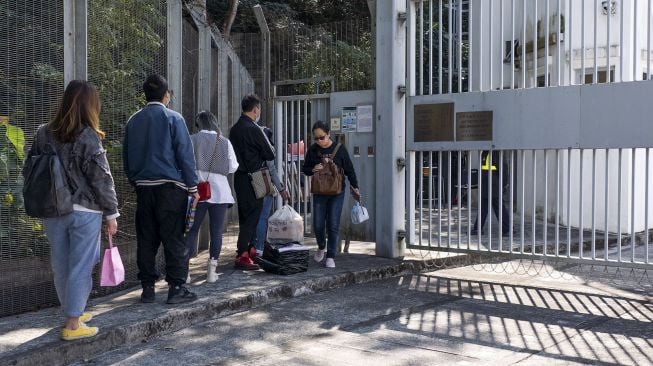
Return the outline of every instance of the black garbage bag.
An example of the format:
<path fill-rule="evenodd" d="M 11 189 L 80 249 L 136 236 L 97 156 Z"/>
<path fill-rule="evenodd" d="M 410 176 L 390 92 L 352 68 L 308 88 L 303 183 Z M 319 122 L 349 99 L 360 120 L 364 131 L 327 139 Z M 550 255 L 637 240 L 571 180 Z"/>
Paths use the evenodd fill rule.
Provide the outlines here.
<path fill-rule="evenodd" d="M 287 243 L 265 244 L 263 255 L 255 258 L 256 263 L 266 272 L 283 275 L 288 275 L 307 271 L 309 260 L 309 249 L 298 242 L 289 242 Z"/>

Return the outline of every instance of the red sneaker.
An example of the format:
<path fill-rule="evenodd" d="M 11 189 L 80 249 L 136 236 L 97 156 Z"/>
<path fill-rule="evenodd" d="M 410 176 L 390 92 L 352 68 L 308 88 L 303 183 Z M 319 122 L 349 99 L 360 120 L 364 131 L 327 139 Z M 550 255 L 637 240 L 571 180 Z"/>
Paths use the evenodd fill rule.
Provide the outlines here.
<path fill-rule="evenodd" d="M 258 270 L 259 266 L 252 261 L 247 252 L 245 252 L 236 258 L 235 265 L 236 270 L 237 269 L 246 270 Z"/>
<path fill-rule="evenodd" d="M 248 252 L 249 257 L 252 259 L 257 257 L 258 255 L 256 248 L 254 246 L 250 246 Z"/>

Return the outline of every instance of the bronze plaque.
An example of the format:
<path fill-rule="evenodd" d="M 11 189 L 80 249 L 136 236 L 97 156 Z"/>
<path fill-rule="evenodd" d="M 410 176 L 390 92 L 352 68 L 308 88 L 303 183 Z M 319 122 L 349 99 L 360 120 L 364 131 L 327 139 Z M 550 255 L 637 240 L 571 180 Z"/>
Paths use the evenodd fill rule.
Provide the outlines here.
<path fill-rule="evenodd" d="M 454 103 L 441 103 L 439 104 L 426 104 L 414 106 L 414 142 L 454 141 Z"/>
<path fill-rule="evenodd" d="M 493 138 L 493 130 L 492 126 L 493 120 L 493 111 L 478 111 L 476 112 L 462 112 L 456 113 L 456 141 L 491 141 Z"/>

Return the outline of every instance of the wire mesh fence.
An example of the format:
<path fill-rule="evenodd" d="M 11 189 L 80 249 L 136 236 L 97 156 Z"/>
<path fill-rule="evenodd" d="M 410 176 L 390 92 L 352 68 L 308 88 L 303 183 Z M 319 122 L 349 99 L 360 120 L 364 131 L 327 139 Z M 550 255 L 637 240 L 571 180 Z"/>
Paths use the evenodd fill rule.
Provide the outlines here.
<path fill-rule="evenodd" d="M 58 304 L 48 257 L 50 250 L 41 222 L 26 216 L 23 209 L 21 168 L 25 151 L 30 145 L 37 126 L 50 120 L 64 89 L 64 2 L 57 0 L 8 0 L 0 2 L 0 15 L 4 20 L 0 26 L 0 45 L 4 50 L 0 56 L 0 317 Z M 146 103 L 141 86 L 146 75 L 153 73 L 166 75 L 168 71 L 167 2 L 163 0 L 99 0 L 88 2 L 87 40 L 88 79 L 98 87 L 102 103 L 101 128 L 107 133 L 103 144 L 107 152 L 119 200 L 119 233 L 116 239 L 126 269 L 126 282 L 119 287 L 101 288 L 96 276 L 92 296 L 100 296 L 138 284 L 136 258 L 136 234 L 134 220 L 136 197 L 123 172 L 121 156 L 121 144 L 125 125 L 129 117 Z M 193 120 L 200 108 L 209 109 L 218 116 L 225 135 L 240 113 L 240 99 L 244 93 L 253 92 L 253 81 L 239 58 L 214 29 L 212 47 L 208 52 L 210 60 L 210 105 L 202 106 L 198 99 L 198 63 L 199 59 L 198 28 L 203 21 L 184 9 L 183 17 L 182 94 L 177 101 L 191 133 L 195 132 Z M 224 243 L 235 240 L 237 216 L 236 210 L 232 208 Z"/>
<path fill-rule="evenodd" d="M 277 95 L 313 94 L 321 91 L 348 91 L 373 89 L 375 84 L 374 40 L 371 20 L 366 18 L 316 25 L 311 27 L 292 25 L 285 28 L 273 29 L 270 36 L 270 70 L 272 82 L 318 78 L 323 78 L 333 80 L 310 84 L 301 83 L 277 88 Z M 248 55 L 245 65 L 251 72 L 256 84 L 256 91 L 261 93 L 264 66 L 261 55 L 263 50 L 260 34 L 245 33 L 247 34 L 232 34 L 232 42 L 239 55 Z"/>

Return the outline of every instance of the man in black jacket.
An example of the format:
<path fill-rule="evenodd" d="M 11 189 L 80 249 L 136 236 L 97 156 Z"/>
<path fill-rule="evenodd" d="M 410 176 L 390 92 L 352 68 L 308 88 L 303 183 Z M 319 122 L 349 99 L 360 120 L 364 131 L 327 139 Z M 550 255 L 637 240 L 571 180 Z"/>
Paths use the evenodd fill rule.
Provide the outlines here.
<path fill-rule="evenodd" d="M 481 174 L 481 191 L 479 197 L 481 204 L 480 217 L 473 221 L 474 227 L 471 231 L 472 235 L 478 235 L 479 229 L 479 218 L 481 232 L 487 216 L 489 212 L 488 196 L 490 193 L 490 180 L 491 182 L 491 203 L 494 213 L 498 219 L 501 214 L 502 236 L 508 236 L 510 232 L 510 218 L 509 213 L 505 204 L 501 205 L 503 198 L 503 187 L 500 186 L 498 165 L 503 163 L 503 184 L 506 185 L 510 182 L 507 176 L 508 171 L 505 162 L 500 162 L 500 155 L 498 151 L 493 151 L 490 155 L 490 151 L 483 151 L 481 157 L 482 161 Z"/>
<path fill-rule="evenodd" d="M 234 177 L 234 183 L 238 206 L 239 224 L 239 232 L 237 244 L 237 251 L 238 255 L 235 264 L 235 268 L 249 270 L 259 268 L 251 259 L 256 256 L 255 246 L 250 248 L 249 244 L 255 232 L 262 208 L 263 199 L 257 199 L 251 183 L 249 174 L 262 168 L 266 161 L 275 159 L 274 150 L 267 140 L 257 123 L 261 115 L 261 104 L 259 98 L 254 94 L 244 96 L 241 103 L 242 115 L 231 129 L 229 138 L 233 146 L 239 165 Z"/>

